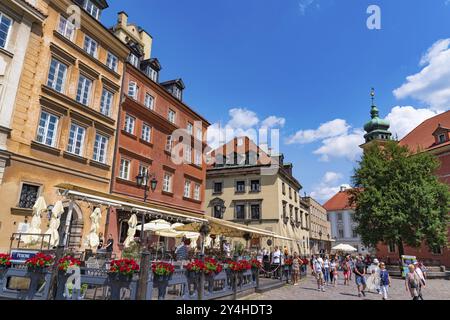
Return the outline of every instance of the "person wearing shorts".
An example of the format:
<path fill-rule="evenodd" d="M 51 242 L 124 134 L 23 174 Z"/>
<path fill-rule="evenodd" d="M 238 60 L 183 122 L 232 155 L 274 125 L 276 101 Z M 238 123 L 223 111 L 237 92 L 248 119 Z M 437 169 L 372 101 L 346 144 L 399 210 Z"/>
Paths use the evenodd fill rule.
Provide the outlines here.
<path fill-rule="evenodd" d="M 351 274 L 351 268 L 350 261 L 349 257 L 346 257 L 342 264 L 342 268 L 344 275 L 344 285 L 349 285 L 350 278 Z"/>
<path fill-rule="evenodd" d="M 362 294 L 365 298 L 366 281 L 365 276 L 365 272 L 366 266 L 361 257 L 358 257 L 354 267 L 355 279 L 358 290 L 358 297 L 361 297 Z"/>
<path fill-rule="evenodd" d="M 323 262 L 322 258 L 319 257 L 313 261 L 313 267 L 314 273 L 316 277 L 318 287 L 318 291 L 320 291 L 325 292 L 324 287 L 324 277 L 323 273 L 324 269 L 323 266 Z"/>

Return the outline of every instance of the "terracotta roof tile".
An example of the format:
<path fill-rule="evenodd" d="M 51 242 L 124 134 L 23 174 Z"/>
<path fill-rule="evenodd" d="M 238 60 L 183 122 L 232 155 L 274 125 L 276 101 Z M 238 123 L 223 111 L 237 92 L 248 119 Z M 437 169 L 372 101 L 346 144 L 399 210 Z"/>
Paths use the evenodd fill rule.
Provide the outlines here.
<path fill-rule="evenodd" d="M 329 200 L 325 203 L 323 207 L 328 211 L 336 211 L 354 209 L 354 207 L 350 205 L 350 199 L 351 195 L 348 189 L 345 191 L 341 191 L 339 192 Z"/>
<path fill-rule="evenodd" d="M 433 134 L 440 124 L 443 127 L 450 127 L 450 110 L 449 110 L 425 121 L 418 126 L 400 141 L 399 144 L 403 146 L 407 146 L 413 151 L 417 151 L 418 148 L 425 150 L 431 149 L 437 147 Z"/>

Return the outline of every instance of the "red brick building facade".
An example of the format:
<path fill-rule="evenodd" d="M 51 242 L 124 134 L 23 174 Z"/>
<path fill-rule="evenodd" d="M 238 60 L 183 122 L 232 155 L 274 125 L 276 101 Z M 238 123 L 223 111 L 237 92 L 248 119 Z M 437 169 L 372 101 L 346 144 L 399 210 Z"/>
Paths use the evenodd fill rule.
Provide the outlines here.
<path fill-rule="evenodd" d="M 450 185 L 450 111 L 443 113 L 425 121 L 416 128 L 398 143 L 403 146 L 408 146 L 414 152 L 422 151 L 429 152 L 435 155 L 441 163 L 440 169 L 436 173 L 441 181 Z M 424 243 L 421 248 L 417 249 L 405 247 L 405 254 L 416 256 L 419 260 L 423 260 L 425 264 L 434 265 L 444 265 L 450 268 L 450 252 L 449 248 L 435 248 L 431 251 Z M 398 260 L 398 248 L 392 244 L 390 245 L 378 245 L 378 256 L 382 258 L 393 262 Z"/>

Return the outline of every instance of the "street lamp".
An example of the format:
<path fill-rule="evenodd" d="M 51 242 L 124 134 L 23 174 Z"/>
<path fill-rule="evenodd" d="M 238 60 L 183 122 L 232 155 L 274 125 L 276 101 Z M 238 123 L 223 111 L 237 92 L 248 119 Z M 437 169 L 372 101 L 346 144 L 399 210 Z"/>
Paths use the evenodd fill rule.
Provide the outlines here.
<path fill-rule="evenodd" d="M 141 232 L 140 238 L 141 252 L 141 265 L 137 296 L 138 300 L 146 300 L 146 288 L 148 279 L 149 261 L 150 252 L 148 250 L 147 241 L 147 237 L 144 230 L 145 222 L 145 212 L 142 213 Z M 150 178 L 148 172 L 142 173 L 142 172 L 136 177 L 137 185 L 140 187 L 144 188 L 144 202 L 147 201 L 149 185 L 148 185 Z M 150 183 L 150 188 L 153 193 L 156 189 L 158 181 L 153 173 Z"/>
<path fill-rule="evenodd" d="M 322 237 L 323 233 L 321 229 L 319 232 L 320 239 L 319 244 L 319 251 L 321 254 L 323 246 L 322 243 Z"/>

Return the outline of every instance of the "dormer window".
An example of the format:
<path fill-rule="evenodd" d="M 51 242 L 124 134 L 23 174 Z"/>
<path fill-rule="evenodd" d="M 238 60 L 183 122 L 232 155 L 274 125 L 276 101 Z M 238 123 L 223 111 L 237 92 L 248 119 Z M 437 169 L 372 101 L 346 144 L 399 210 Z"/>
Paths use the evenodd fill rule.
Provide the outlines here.
<path fill-rule="evenodd" d="M 443 143 L 446 142 L 446 138 L 445 134 L 442 134 L 438 136 L 438 139 L 439 143 Z"/>
<path fill-rule="evenodd" d="M 149 66 L 146 71 L 148 77 L 155 82 L 157 82 L 158 78 L 158 72 Z"/>
<path fill-rule="evenodd" d="M 173 94 L 177 99 L 181 100 L 181 91 L 178 87 L 174 86 L 173 89 Z"/>
<path fill-rule="evenodd" d="M 83 6 L 84 9 L 92 16 L 96 19 L 98 20 L 100 16 L 100 11 L 99 7 L 94 4 L 91 0 L 85 0 Z"/>

